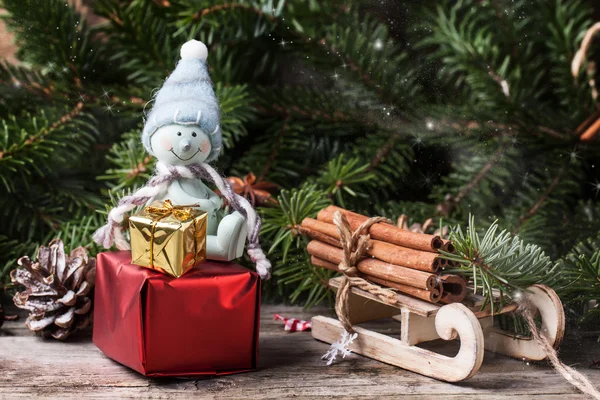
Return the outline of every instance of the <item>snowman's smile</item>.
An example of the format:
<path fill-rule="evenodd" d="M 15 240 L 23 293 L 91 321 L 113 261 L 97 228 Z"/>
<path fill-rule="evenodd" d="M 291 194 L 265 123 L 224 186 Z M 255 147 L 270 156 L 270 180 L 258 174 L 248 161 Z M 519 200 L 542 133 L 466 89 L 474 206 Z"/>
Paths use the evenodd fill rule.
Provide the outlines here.
<path fill-rule="evenodd" d="M 186 159 L 182 158 L 178 155 L 171 149 L 170 151 L 179 159 L 182 161 L 187 161 L 191 159 L 201 151 L 199 148 L 194 154 L 193 154 L 188 158 Z"/>

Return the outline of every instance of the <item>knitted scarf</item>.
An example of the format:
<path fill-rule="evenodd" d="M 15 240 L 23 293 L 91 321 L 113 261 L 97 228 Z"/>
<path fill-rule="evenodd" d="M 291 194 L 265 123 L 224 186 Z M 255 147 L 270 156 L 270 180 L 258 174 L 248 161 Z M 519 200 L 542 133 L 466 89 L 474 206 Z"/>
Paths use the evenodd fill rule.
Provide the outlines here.
<path fill-rule="evenodd" d="M 142 206 L 152 199 L 165 194 L 171 182 L 180 178 L 191 179 L 195 178 L 214 183 L 233 209 L 241 213 L 246 219 L 248 230 L 248 241 L 247 252 L 256 267 L 258 273 L 262 279 L 270 279 L 271 264 L 264 253 L 259 242 L 259 235 L 262 221 L 247 199 L 235 193 L 228 182 L 212 167 L 206 163 L 181 166 L 167 165 L 158 161 L 156 165 L 156 174 L 150 179 L 146 185 L 131 195 L 123 197 L 116 206 L 109 212 L 107 224 L 97 230 L 93 236 L 94 241 L 105 248 L 109 248 L 114 244 L 121 250 L 128 250 L 130 247 L 120 228 L 125 215 L 136 207 Z"/>

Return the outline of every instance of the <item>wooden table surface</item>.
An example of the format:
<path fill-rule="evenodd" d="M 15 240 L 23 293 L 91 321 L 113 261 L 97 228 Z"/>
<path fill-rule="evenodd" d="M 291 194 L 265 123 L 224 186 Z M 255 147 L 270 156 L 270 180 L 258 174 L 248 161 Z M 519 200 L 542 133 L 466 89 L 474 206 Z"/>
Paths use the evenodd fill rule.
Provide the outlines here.
<path fill-rule="evenodd" d="M 154 379 L 146 378 L 105 357 L 91 342 L 91 333 L 84 332 L 73 341 L 63 342 L 42 339 L 31 334 L 23 325 L 23 321 L 7 322 L 0 330 L 0 399 L 29 398 L 104 398 L 109 399 L 132 398 L 243 398 L 266 399 L 301 398 L 383 398 L 428 399 L 434 396 L 453 399 L 532 399 L 585 399 L 545 362 L 529 363 L 486 352 L 482 368 L 475 377 L 459 384 L 448 384 L 353 354 L 337 364 L 327 367 L 321 359 L 329 345 L 314 340 L 308 332 L 288 333 L 284 331 L 282 322 L 272 320 L 275 313 L 307 319 L 316 314 L 331 314 L 326 309 L 314 309 L 308 312 L 298 307 L 264 305 L 262 311 L 258 370 L 254 372 L 206 379 Z M 596 385 L 600 386 L 600 369 L 589 368 L 593 361 L 600 360 L 600 344 L 596 342 L 597 333 L 577 336 L 568 336 L 562 347 L 561 356 L 565 362 L 585 373 Z M 379 324 L 376 328 L 384 332 L 399 328 L 391 321 Z M 442 347 L 451 351 L 453 343 L 438 341 L 434 346 L 438 352 Z"/>

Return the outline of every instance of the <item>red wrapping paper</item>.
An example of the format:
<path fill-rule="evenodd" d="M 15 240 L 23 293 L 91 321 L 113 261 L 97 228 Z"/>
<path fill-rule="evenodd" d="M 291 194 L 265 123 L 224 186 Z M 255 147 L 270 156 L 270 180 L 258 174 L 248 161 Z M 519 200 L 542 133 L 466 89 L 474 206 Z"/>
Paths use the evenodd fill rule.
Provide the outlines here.
<path fill-rule="evenodd" d="M 97 258 L 97 272 L 94 302 L 94 317 L 93 342 L 110 358 L 147 376 L 188 376 L 228 374 L 253 370 L 256 366 L 259 325 L 260 291 L 260 280 L 257 274 L 234 263 L 204 262 L 181 277 L 175 278 L 156 271 L 131 264 L 131 255 L 128 251 L 100 253 Z"/>

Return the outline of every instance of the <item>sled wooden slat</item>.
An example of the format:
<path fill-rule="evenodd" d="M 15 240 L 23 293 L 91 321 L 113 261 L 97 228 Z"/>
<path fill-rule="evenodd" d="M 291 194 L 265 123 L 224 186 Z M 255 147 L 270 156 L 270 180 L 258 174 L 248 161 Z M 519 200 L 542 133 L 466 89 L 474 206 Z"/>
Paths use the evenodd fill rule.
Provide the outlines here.
<path fill-rule="evenodd" d="M 374 295 L 357 288 L 352 288 L 352 293 L 359 295 L 364 298 L 398 309 L 398 314 L 400 314 L 399 310 L 402 308 L 406 308 L 415 314 L 426 317 L 434 316 L 440 308 L 440 305 L 429 303 L 401 293 L 397 293 L 396 297 L 403 305 L 399 307 L 388 305 Z M 330 279 L 329 284 L 332 287 L 337 289 L 340 283 L 341 277 Z"/>

